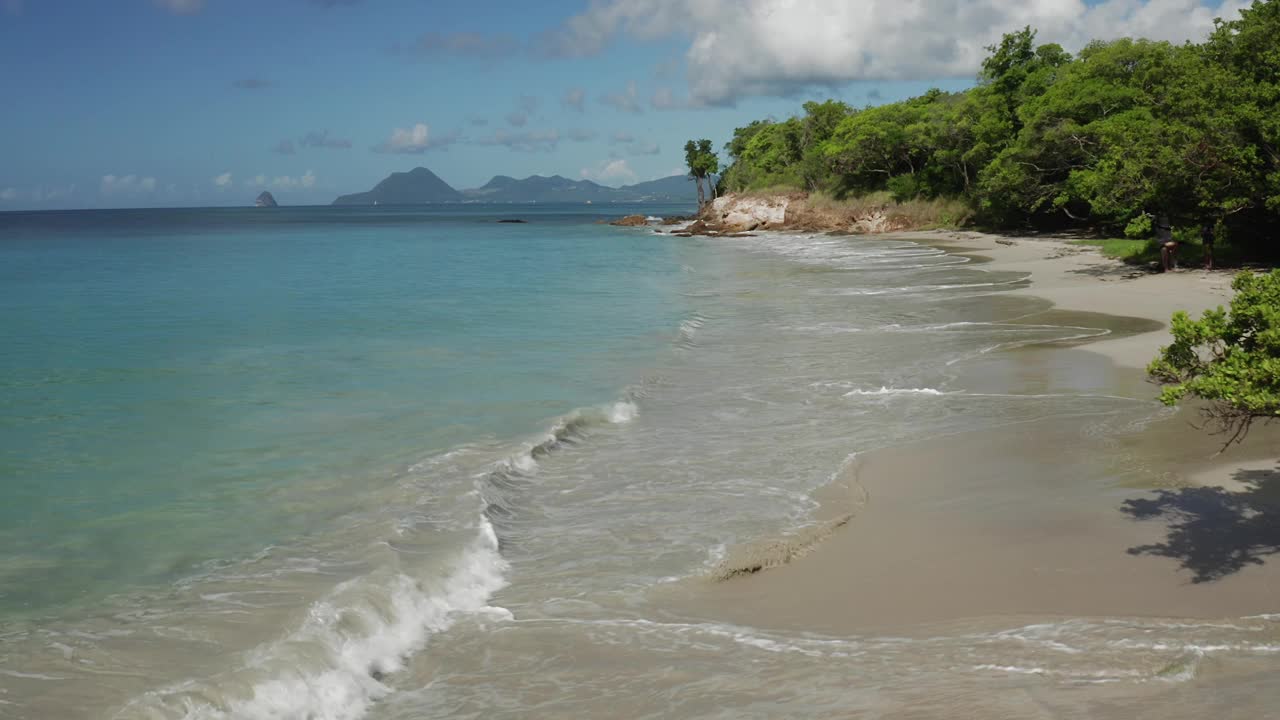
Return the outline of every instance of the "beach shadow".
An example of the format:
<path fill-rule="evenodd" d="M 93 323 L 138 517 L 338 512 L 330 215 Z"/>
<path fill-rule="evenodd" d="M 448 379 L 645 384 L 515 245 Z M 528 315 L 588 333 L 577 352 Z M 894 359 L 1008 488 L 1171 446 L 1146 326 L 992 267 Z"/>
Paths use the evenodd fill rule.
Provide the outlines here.
<path fill-rule="evenodd" d="M 1170 525 L 1164 542 L 1130 548 L 1128 552 L 1134 555 L 1152 555 L 1177 559 L 1183 568 L 1192 571 L 1192 583 L 1211 582 L 1235 573 L 1250 565 L 1262 565 L 1265 557 L 1280 552 L 1280 464 L 1273 470 L 1238 470 L 1232 477 L 1240 485 L 1239 489 L 1229 490 L 1219 487 L 1200 487 L 1156 491 L 1154 497 L 1126 500 L 1120 510 L 1136 520 L 1164 520 Z"/>

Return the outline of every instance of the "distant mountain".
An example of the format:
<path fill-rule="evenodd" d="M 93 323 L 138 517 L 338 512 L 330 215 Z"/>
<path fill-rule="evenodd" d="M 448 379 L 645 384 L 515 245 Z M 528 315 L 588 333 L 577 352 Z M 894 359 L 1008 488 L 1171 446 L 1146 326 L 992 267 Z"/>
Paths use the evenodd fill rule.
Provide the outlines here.
<path fill-rule="evenodd" d="M 341 196 L 334 201 L 332 205 L 367 205 L 382 204 L 393 205 L 456 202 L 464 199 L 462 194 L 450 186 L 429 170 L 421 166 L 410 171 L 394 173 L 379 183 L 371 191 Z"/>
<path fill-rule="evenodd" d="M 521 180 L 505 176 L 496 176 L 482 187 L 463 191 L 467 199 L 488 202 L 528 203 L 533 202 L 607 202 L 627 199 L 617 189 L 604 186 L 589 180 L 573 180 L 557 175 L 547 177 L 535 175 Z"/>
<path fill-rule="evenodd" d="M 367 192 L 341 196 L 334 201 L 333 205 L 414 204 L 451 202 L 534 203 L 561 202 L 577 203 L 596 202 L 692 202 L 696 200 L 696 189 L 692 180 L 682 174 L 618 188 L 608 187 L 589 180 L 574 180 L 557 175 L 548 177 L 535 175 L 522 179 L 502 175 L 496 176 L 479 188 L 457 191 L 427 169 L 420 167 L 406 173 L 395 173 Z"/>
<path fill-rule="evenodd" d="M 695 202 L 697 195 L 695 183 L 688 175 L 675 175 L 619 188 L 619 192 L 628 195 L 630 200 L 654 202 Z"/>
<path fill-rule="evenodd" d="M 278 205 L 272 194 L 268 191 L 264 191 L 258 195 L 255 202 L 255 207 L 278 207 Z"/>

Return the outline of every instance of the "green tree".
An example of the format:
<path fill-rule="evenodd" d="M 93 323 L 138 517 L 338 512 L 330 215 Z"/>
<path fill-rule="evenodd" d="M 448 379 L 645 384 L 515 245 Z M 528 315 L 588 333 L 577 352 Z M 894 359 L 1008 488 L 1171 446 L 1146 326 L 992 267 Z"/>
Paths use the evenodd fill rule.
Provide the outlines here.
<path fill-rule="evenodd" d="M 1171 326 L 1173 344 L 1163 348 L 1148 368 L 1148 373 L 1165 386 L 1160 397 L 1165 404 L 1174 405 L 1187 396 L 1197 397 L 1211 402 L 1205 412 L 1211 423 L 1229 436 L 1226 445 L 1241 439 L 1255 420 L 1280 418 L 1280 269 L 1266 274 L 1240 273 L 1233 282 L 1235 293 L 1228 311 L 1221 308 L 1205 311 L 1200 320 L 1193 320 L 1184 312 L 1174 313 Z"/>
<path fill-rule="evenodd" d="M 688 140 L 685 146 L 685 158 L 689 174 L 696 182 L 699 208 L 706 204 L 706 194 L 704 190 L 704 183 L 710 184 L 714 193 L 714 185 L 710 180 L 719 170 L 719 161 L 717 155 L 713 152 L 711 141 L 707 139 L 695 140 Z"/>

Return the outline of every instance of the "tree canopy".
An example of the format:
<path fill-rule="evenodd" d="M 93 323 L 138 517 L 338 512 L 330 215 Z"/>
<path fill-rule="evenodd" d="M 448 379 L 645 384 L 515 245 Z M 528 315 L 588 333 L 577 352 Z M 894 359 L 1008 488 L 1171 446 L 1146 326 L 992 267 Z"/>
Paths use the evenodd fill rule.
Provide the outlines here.
<path fill-rule="evenodd" d="M 1228 311 L 1221 308 L 1206 311 L 1199 320 L 1193 320 L 1184 312 L 1174 313 L 1171 325 L 1173 343 L 1161 349 L 1159 355 L 1148 367 L 1148 372 L 1164 386 L 1160 399 L 1170 406 L 1189 396 L 1211 401 L 1206 413 L 1211 421 L 1228 434 L 1228 443 L 1241 438 L 1254 420 L 1280 418 L 1280 269 L 1267 274 L 1240 273 L 1233 282 L 1234 294 Z"/>
<path fill-rule="evenodd" d="M 708 139 L 690 140 L 685 144 L 685 157 L 689 175 L 696 181 L 699 206 L 703 205 L 706 201 L 704 183 L 711 185 L 710 180 L 719 170 L 719 160 L 713 149 L 712 141 Z"/>
<path fill-rule="evenodd" d="M 888 191 L 897 199 L 946 196 L 964 198 L 988 225 L 1066 226 L 1077 224 L 1139 236 L 1150 232 L 1152 218 L 1163 214 L 1182 227 L 1222 221 L 1229 237 L 1280 253 L 1270 240 L 1280 228 L 1280 52 L 1280 0 L 1257 0 L 1234 21 L 1217 21 L 1215 31 L 1201 44 L 1127 39 L 1090 43 L 1074 57 L 1055 44 L 1036 44 L 1036 31 L 1028 27 L 1008 34 L 988 51 L 974 88 L 956 94 L 936 90 L 898 102 L 857 109 L 837 101 L 805 103 L 800 114 L 785 120 L 758 120 L 736 130 L 725 148 L 729 160 L 720 187 L 730 191 L 785 186 L 843 196 Z"/>

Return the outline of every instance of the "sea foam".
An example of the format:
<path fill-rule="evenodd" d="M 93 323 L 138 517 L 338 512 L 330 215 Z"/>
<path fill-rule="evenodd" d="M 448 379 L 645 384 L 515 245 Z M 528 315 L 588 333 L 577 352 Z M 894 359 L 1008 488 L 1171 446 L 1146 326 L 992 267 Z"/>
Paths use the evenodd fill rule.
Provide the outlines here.
<path fill-rule="evenodd" d="M 384 682 L 386 676 L 402 669 L 410 656 L 426 647 L 431 636 L 443 632 L 467 614 L 500 621 L 512 618 L 508 610 L 487 604 L 493 593 L 505 586 L 507 564 L 498 551 L 498 540 L 491 525 L 481 517 L 477 537 L 459 555 L 436 585 L 398 573 L 381 580 L 363 576 L 345 582 L 312 605 L 300 626 L 280 640 L 262 645 L 246 655 L 243 669 L 200 683 L 190 682 L 149 694 L 133 702 L 123 712 L 162 713 L 166 718 L 176 711 L 187 720 L 263 720 L 283 718 L 306 718 L 314 720 L 354 720 L 364 715 L 372 704 L 392 691 Z"/>

